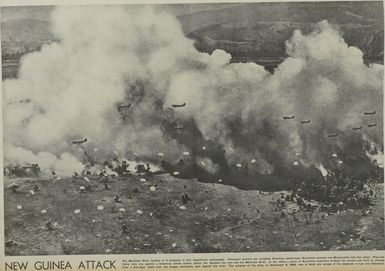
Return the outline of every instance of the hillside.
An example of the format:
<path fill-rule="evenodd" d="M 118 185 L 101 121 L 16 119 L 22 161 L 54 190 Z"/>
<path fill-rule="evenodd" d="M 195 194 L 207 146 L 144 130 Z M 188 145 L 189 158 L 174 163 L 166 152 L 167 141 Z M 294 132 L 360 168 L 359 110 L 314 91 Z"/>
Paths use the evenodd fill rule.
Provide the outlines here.
<path fill-rule="evenodd" d="M 242 61 L 253 61 L 263 65 L 263 59 L 282 59 L 286 55 L 284 42 L 290 38 L 295 29 L 299 29 L 305 33 L 310 32 L 314 28 L 314 24 L 323 20 L 327 20 L 338 28 L 349 45 L 359 47 L 364 53 L 364 58 L 370 62 L 378 62 L 383 63 L 383 18 L 381 2 L 370 2 L 353 4 L 349 2 L 332 2 L 319 5 L 312 3 L 260 3 L 256 5 L 248 4 L 211 11 L 202 11 L 179 17 L 184 30 L 190 38 L 196 40 L 196 46 L 200 51 L 210 52 L 217 48 L 223 49 L 232 54 L 234 62 Z"/>
<path fill-rule="evenodd" d="M 3 79 L 15 77 L 18 71 L 20 58 L 24 55 L 30 52 L 38 51 L 43 44 L 49 44 L 57 40 L 51 32 L 49 22 L 44 20 L 32 19 L 10 19 L 1 23 L 1 34 L 2 62 L 2 73 Z"/>
<path fill-rule="evenodd" d="M 373 200 L 372 213 L 362 216 L 361 210 L 347 209 L 329 216 L 323 211 L 305 211 L 290 203 L 283 209 L 277 209 L 277 201 L 281 192 L 263 192 L 255 190 L 245 191 L 219 183 L 209 184 L 201 183 L 191 179 L 178 179 L 166 174 L 146 177 L 132 176 L 116 178 L 110 183 L 111 190 L 105 190 L 102 181 L 97 177 L 89 177 L 90 181 L 65 179 L 5 179 L 5 227 L 6 255 L 84 254 L 161 253 L 189 253 L 271 251 L 361 250 L 384 249 L 383 186 L 379 184 L 376 190 L 378 196 Z M 182 202 L 181 197 L 185 192 L 191 200 L 186 203 Z M 12 189 L 12 184 L 19 184 L 17 191 Z M 84 194 L 80 191 L 81 186 L 86 187 Z M 119 200 L 115 201 L 115 195 L 119 195 Z"/>

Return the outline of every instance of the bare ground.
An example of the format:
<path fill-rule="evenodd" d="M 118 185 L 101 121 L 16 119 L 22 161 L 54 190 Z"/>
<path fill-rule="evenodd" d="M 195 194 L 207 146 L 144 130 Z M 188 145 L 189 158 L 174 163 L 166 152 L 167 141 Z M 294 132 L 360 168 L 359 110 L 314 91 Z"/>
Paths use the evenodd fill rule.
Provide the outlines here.
<path fill-rule="evenodd" d="M 279 192 L 244 191 L 217 183 L 213 184 L 201 183 L 194 180 L 177 179 L 165 174 L 145 178 L 146 182 L 141 182 L 137 175 L 112 179 L 111 190 L 106 190 L 98 177 L 92 177 L 89 184 L 84 180 L 74 182 L 69 178 L 59 180 L 47 179 L 5 179 L 6 188 L 12 183 L 20 184 L 17 192 L 5 188 L 5 227 L 6 255 L 87 254 L 181 253 L 284 251 L 355 250 L 384 250 L 384 208 L 383 185 L 377 186 L 377 196 L 374 200 L 373 213 L 363 217 L 361 210 L 346 210 L 322 220 L 322 213 L 304 211 L 281 218 L 281 212 L 274 211 Z M 182 193 L 186 193 L 193 200 L 184 205 L 181 200 Z M 91 190 L 80 194 L 80 186 L 89 186 Z M 34 194 L 30 192 L 36 184 L 41 189 Z M 122 202 L 115 202 L 114 196 L 119 193 Z M 98 210 L 97 206 L 103 206 L 104 210 Z M 151 186 L 156 186 L 154 191 L 149 190 Z M 81 211 L 77 214 L 73 213 L 77 209 Z M 136 187 L 140 192 L 134 193 Z M 48 221 L 52 228 L 47 227 Z"/>

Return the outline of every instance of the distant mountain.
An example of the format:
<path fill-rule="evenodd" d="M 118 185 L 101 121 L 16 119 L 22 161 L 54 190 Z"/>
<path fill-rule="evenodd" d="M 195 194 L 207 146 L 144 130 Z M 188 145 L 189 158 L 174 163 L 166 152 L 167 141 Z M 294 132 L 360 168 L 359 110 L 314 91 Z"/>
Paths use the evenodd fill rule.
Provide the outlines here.
<path fill-rule="evenodd" d="M 51 16 L 52 11 L 54 10 L 55 6 L 43 6 L 39 5 L 41 6 L 12 6 L 2 7 L 1 10 L 1 22 L 6 21 L 14 19 L 24 19 L 28 18 L 32 19 L 49 21 Z"/>
<path fill-rule="evenodd" d="M 195 40 L 195 45 L 198 50 L 205 52 L 210 52 L 218 48 L 223 49 L 231 54 L 234 62 L 243 62 L 252 61 L 267 66 L 275 66 L 286 56 L 285 49 L 285 41 L 290 38 L 295 28 L 307 33 L 314 29 L 316 23 L 323 20 L 327 20 L 331 23 L 337 25 L 348 44 L 360 48 L 364 53 L 365 59 L 369 62 L 383 62 L 384 34 L 382 2 L 366 2 L 349 2 L 263 3 L 225 4 L 218 5 L 210 4 L 197 6 L 191 5 L 175 5 L 165 6 L 165 10 L 176 14 L 186 36 Z M 44 10 L 43 20 L 36 19 L 37 15 L 32 18 L 22 18 L 15 12 L 9 12 L 8 17 L 4 18 L 1 25 L 2 34 L 1 41 L 3 63 L 17 63 L 20 57 L 27 52 L 39 50 L 43 44 L 59 40 L 51 32 L 48 14 L 50 10 Z M 13 70 L 10 74 L 14 74 Z"/>
<path fill-rule="evenodd" d="M 268 59 L 282 59 L 285 55 L 285 48 L 284 41 L 290 38 L 295 29 L 299 29 L 305 33 L 312 31 L 316 23 L 323 20 L 327 20 L 338 27 L 347 43 L 360 49 L 364 52 L 364 56 L 368 61 L 383 62 L 383 46 L 384 35 L 382 2 L 310 2 L 306 3 L 268 3 L 246 4 L 214 10 L 201 11 L 178 17 L 187 36 L 197 41 L 195 45 L 200 51 L 209 52 L 218 48 L 224 49 L 233 56 L 233 61 L 249 61 L 262 62 Z"/>
<path fill-rule="evenodd" d="M 1 37 L 2 52 L 3 56 L 9 54 L 24 54 L 31 51 L 35 51 L 39 49 L 43 43 L 50 43 L 56 39 L 51 32 L 49 22 L 44 20 L 30 19 L 13 19 L 2 22 L 1 27 L 2 36 Z"/>

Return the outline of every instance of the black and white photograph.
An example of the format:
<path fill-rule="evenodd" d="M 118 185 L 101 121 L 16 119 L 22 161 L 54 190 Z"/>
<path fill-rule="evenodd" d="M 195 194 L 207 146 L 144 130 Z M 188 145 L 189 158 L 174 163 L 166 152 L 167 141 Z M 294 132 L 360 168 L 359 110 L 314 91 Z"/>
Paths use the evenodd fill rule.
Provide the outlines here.
<path fill-rule="evenodd" d="M 264 2 L 144 4 L 12 6 L 1 7 L 2 102 L 3 128 L 4 247 L 6 256 L 138 254 L 213 253 L 317 251 L 362 251 L 385 250 L 383 142 L 384 10 L 382 1 L 307 2 Z"/>

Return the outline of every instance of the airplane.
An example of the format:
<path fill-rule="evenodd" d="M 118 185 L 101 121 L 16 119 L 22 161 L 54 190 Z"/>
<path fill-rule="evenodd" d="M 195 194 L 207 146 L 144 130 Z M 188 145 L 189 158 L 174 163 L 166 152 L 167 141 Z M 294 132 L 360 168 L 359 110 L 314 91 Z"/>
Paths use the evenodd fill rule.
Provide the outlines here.
<path fill-rule="evenodd" d="M 376 122 L 372 124 L 371 124 L 366 125 L 370 128 L 377 126 L 377 122 Z"/>
<path fill-rule="evenodd" d="M 353 127 L 352 130 L 359 130 L 363 128 L 362 126 L 358 127 Z"/>
<path fill-rule="evenodd" d="M 329 134 L 328 137 L 335 137 L 339 136 L 339 133 L 335 133 L 337 134 Z"/>
<path fill-rule="evenodd" d="M 376 111 L 371 111 L 373 112 L 365 112 L 362 114 L 367 115 L 372 115 L 376 114 Z"/>
<path fill-rule="evenodd" d="M 293 115 L 291 116 L 284 116 L 282 117 L 284 120 L 293 119 L 296 117 Z"/>
<path fill-rule="evenodd" d="M 75 145 L 79 145 L 84 143 L 88 141 L 88 140 L 89 139 L 85 138 L 81 140 L 74 140 L 70 142 Z"/>
<path fill-rule="evenodd" d="M 170 105 L 175 108 L 183 107 L 187 104 L 185 103 L 181 104 L 176 104 Z"/>
<path fill-rule="evenodd" d="M 118 105 L 118 109 L 121 109 L 128 108 L 132 105 L 130 104 L 125 104 L 127 105 L 121 104 L 123 105 Z"/>
<path fill-rule="evenodd" d="M 299 123 L 303 124 L 307 124 L 311 122 L 310 120 L 304 120 Z"/>

